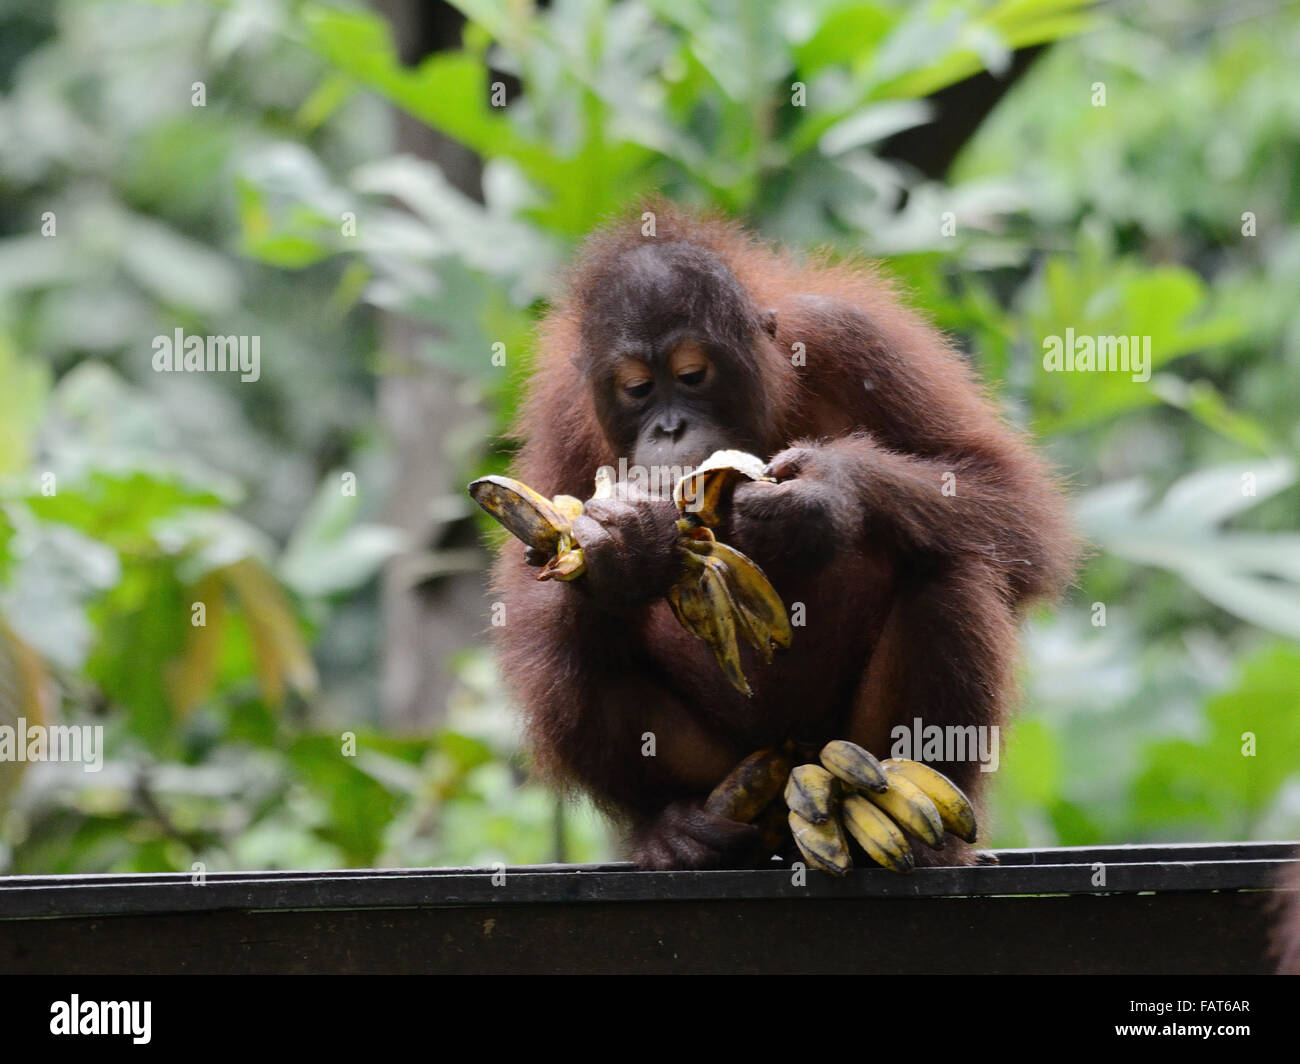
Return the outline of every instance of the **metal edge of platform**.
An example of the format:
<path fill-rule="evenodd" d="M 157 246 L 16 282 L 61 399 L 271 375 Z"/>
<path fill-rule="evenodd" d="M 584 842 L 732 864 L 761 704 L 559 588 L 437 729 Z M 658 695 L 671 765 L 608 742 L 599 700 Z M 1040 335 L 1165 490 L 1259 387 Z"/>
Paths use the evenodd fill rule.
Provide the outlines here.
<path fill-rule="evenodd" d="M 1283 868 L 1295 860 L 1297 843 L 1260 842 L 1064 848 L 992 851 L 998 862 L 967 867 L 924 868 L 904 877 L 879 869 L 860 869 L 839 880 L 813 871 L 797 886 L 788 868 L 682 872 L 638 872 L 628 864 L 523 866 L 512 868 L 383 869 L 209 873 L 202 877 L 181 873 L 0 877 L 0 920 L 246 910 L 250 911 L 421 908 L 539 904 L 583 904 L 621 902 L 730 901 L 808 898 L 965 898 L 1079 894 L 1115 894 L 1274 890 Z"/>

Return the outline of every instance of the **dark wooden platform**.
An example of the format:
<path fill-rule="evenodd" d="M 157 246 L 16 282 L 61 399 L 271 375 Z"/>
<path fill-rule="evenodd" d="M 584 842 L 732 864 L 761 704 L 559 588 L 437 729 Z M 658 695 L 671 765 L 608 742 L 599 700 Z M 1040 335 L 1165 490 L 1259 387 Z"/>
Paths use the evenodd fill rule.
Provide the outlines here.
<path fill-rule="evenodd" d="M 905 877 L 876 869 L 855 871 L 842 881 L 810 872 L 807 886 L 793 886 L 789 870 L 641 873 L 626 865 L 521 867 L 506 870 L 503 884 L 489 869 L 406 869 L 219 873 L 197 886 L 187 874 L 0 877 L 0 973 L 489 972 L 955 972 L 1264 973 L 1272 968 L 1267 956 L 1268 907 L 1281 869 L 1292 861 L 1297 844 L 1281 842 L 996 851 L 997 865 L 919 870 Z M 1096 864 L 1105 865 L 1105 887 L 1094 886 Z"/>

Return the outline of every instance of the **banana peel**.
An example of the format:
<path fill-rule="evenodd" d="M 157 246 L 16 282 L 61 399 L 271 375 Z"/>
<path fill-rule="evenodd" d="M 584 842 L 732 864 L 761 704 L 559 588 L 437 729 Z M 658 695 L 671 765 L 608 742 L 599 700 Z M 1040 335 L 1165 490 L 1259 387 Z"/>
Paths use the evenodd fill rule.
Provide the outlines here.
<path fill-rule="evenodd" d="M 760 457 L 737 450 L 720 450 L 713 454 L 696 468 L 679 480 L 674 489 L 673 498 L 680 512 L 694 523 L 709 527 L 717 525 L 721 519 L 721 509 L 734 486 L 744 479 L 775 482 L 764 474 L 765 464 Z"/>

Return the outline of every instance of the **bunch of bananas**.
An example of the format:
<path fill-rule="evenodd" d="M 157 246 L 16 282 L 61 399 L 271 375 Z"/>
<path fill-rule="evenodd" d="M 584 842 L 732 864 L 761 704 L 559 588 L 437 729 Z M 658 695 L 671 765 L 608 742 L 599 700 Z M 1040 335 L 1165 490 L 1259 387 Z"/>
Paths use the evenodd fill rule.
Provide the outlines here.
<path fill-rule="evenodd" d="M 678 482 L 672 495 L 679 511 L 677 548 L 682 566 L 680 575 L 667 594 L 668 603 L 681 626 L 707 644 L 730 683 L 747 696 L 753 695 L 741 663 L 739 637 L 751 645 L 764 663 L 771 663 L 775 650 L 789 648 L 793 636 L 783 603 L 760 568 L 742 553 L 718 541 L 713 534 L 729 489 L 742 479 L 764 480 L 762 459 L 736 451 L 719 451 Z M 515 479 L 489 475 L 472 482 L 467 489 L 474 500 L 521 541 L 549 556 L 537 579 L 574 580 L 586 570 L 582 550 L 573 538 L 572 523 L 585 505 L 573 496 L 561 495 L 548 499 Z M 594 497 L 607 497 L 614 487 L 608 477 L 597 476 Z"/>
<path fill-rule="evenodd" d="M 963 792 L 946 777 L 926 764 L 904 759 L 880 761 L 859 745 L 838 739 L 821 748 L 818 763 L 795 765 L 787 751 L 761 750 L 749 756 L 712 792 L 705 804 L 707 811 L 743 822 L 758 822 L 763 829 L 765 849 L 770 852 L 780 845 L 779 833 L 773 834 L 774 823 L 784 821 L 807 864 L 837 876 L 847 874 L 853 863 L 848 837 L 852 837 L 873 862 L 898 873 L 910 873 L 916 865 L 907 834 L 936 849 L 943 847 L 945 830 L 969 843 L 975 842 L 977 829 L 973 807 Z M 781 793 L 787 814 L 774 799 Z"/>

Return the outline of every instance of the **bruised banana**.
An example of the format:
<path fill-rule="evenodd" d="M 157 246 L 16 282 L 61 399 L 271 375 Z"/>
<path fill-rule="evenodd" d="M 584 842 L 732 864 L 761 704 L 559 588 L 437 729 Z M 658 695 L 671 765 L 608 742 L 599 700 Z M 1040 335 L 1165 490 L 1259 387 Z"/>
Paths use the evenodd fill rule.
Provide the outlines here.
<path fill-rule="evenodd" d="M 824 746 L 819 755 L 821 762 L 829 772 L 851 786 L 880 793 L 888 790 L 889 782 L 879 761 L 863 747 L 846 740 L 834 740 Z"/>
<path fill-rule="evenodd" d="M 836 797 L 836 779 L 820 765 L 806 764 L 792 768 L 784 792 L 784 798 L 788 808 L 809 822 L 815 824 L 824 824 L 834 816 Z"/>
<path fill-rule="evenodd" d="M 710 793 L 704 804 L 706 812 L 744 823 L 753 823 L 759 829 L 761 850 L 765 854 L 775 854 L 788 843 L 790 836 L 785 808 L 777 799 L 792 769 L 792 760 L 786 752 L 772 749 L 764 749 L 755 752 L 738 764 Z"/>
<path fill-rule="evenodd" d="M 843 828 L 838 817 L 832 817 L 822 824 L 813 824 L 793 811 L 788 814 L 788 823 L 796 845 L 809 865 L 837 876 L 844 876 L 852 868 L 852 857 Z"/>
<path fill-rule="evenodd" d="M 720 565 L 737 611 L 737 627 L 766 663 L 771 663 L 775 649 L 788 649 L 792 643 L 793 633 L 783 603 L 761 569 L 743 553 L 709 536 L 688 535 L 680 541 L 690 554 L 701 556 L 709 565 Z"/>
<path fill-rule="evenodd" d="M 921 788 L 904 776 L 896 775 L 889 779 L 889 788 L 883 792 L 867 792 L 867 797 L 909 833 L 936 849 L 942 848 L 944 841 L 944 829 L 938 809 Z"/>
<path fill-rule="evenodd" d="M 582 512 L 582 502 L 573 496 L 559 495 L 550 500 L 521 482 L 508 477 L 492 475 L 476 479 L 468 486 L 469 494 L 488 513 L 525 544 L 552 556 L 539 572 L 537 580 L 557 579 L 570 581 L 583 573 L 585 567 L 582 552 L 573 539 L 571 527 L 573 519 Z"/>
<path fill-rule="evenodd" d="M 872 862 L 898 874 L 912 873 L 917 862 L 906 832 L 934 846 L 942 843 L 942 828 L 973 844 L 976 836 L 975 812 L 964 794 L 952 781 L 929 765 L 905 759 L 889 759 L 881 764 L 861 746 L 843 740 L 830 743 L 822 750 L 823 764 L 791 765 L 792 743 L 779 750 L 761 749 L 743 760 L 711 793 L 705 803 L 706 811 L 760 827 L 764 854 L 775 852 L 792 839 L 810 866 L 841 877 L 853 866 L 850 836 Z M 880 772 L 886 790 L 877 790 L 872 765 Z M 781 793 L 788 813 L 773 799 Z M 834 764 L 844 775 L 832 773 L 826 764 Z"/>
<path fill-rule="evenodd" d="M 906 837 L 909 833 L 937 850 L 943 846 L 945 829 L 968 843 L 976 840 L 975 814 L 970 802 L 953 782 L 928 765 L 903 759 L 891 759 L 881 764 L 864 748 L 845 739 L 828 743 L 819 754 L 822 764 L 803 764 L 792 769 L 783 793 L 796 843 L 811 865 L 842 875 L 837 838 L 848 832 L 873 862 L 899 874 L 913 871 L 916 858 Z M 846 857 L 851 868 L 851 852 Z"/>
<path fill-rule="evenodd" d="M 843 799 L 841 808 L 844 826 L 873 861 L 895 872 L 906 874 L 915 868 L 915 859 L 904 833 L 882 810 L 861 794 L 850 794 Z"/>
<path fill-rule="evenodd" d="M 547 553 L 555 553 L 569 533 L 571 520 L 559 506 L 520 482 L 504 476 L 492 475 L 476 479 L 468 487 L 469 494 L 479 505 L 516 537 L 529 546 Z"/>
<path fill-rule="evenodd" d="M 732 686 L 747 696 L 753 695 L 743 671 L 737 635 L 737 608 L 729 589 L 725 575 L 715 566 L 702 563 L 697 568 L 689 569 L 686 575 L 668 590 L 667 600 L 679 622 L 689 632 L 706 643 Z"/>
<path fill-rule="evenodd" d="M 889 759 L 882 763 L 888 780 L 900 777 L 910 780 L 933 802 L 940 816 L 944 829 L 963 841 L 974 844 L 977 836 L 976 816 L 972 804 L 962 790 L 945 776 L 927 764 L 905 759 Z"/>
<path fill-rule="evenodd" d="M 780 793 L 791 771 L 791 762 L 788 756 L 773 749 L 763 749 L 748 756 L 709 794 L 704 807 L 707 812 L 741 822 L 749 823 L 757 819 Z"/>

